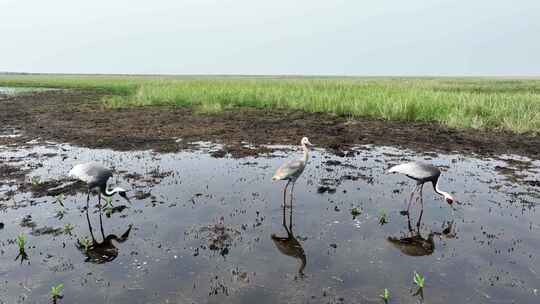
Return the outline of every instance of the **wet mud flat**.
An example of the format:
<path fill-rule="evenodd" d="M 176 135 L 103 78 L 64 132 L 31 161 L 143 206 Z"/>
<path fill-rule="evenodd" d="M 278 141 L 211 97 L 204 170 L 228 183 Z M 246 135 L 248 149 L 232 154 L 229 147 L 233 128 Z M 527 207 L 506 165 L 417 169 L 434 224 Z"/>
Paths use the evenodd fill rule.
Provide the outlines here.
<path fill-rule="evenodd" d="M 149 149 L 166 152 L 176 152 L 191 148 L 189 143 L 197 141 L 209 141 L 222 144 L 224 148 L 215 155 L 250 156 L 267 152 L 265 145 L 278 145 L 282 144 L 297 145 L 300 137 L 307 135 L 319 146 L 342 156 L 353 146 L 368 144 L 397 146 L 418 151 L 457 152 L 489 156 L 503 154 L 517 154 L 540 160 L 540 136 L 520 135 L 504 132 L 490 132 L 475 130 L 457 130 L 431 123 L 392 122 L 374 119 L 353 119 L 325 114 L 293 111 L 240 108 L 225 111 L 219 114 L 201 114 L 189 108 L 175 107 L 148 107 L 117 109 L 106 109 L 100 100 L 105 94 L 94 91 L 67 90 L 47 90 L 14 95 L 0 99 L 0 124 L 3 130 L 11 128 L 22 131 L 21 137 L 0 136 L 0 144 L 21 143 L 37 138 L 58 142 L 66 142 L 92 148 L 109 148 L 117 150 L 134 150 Z"/>
<path fill-rule="evenodd" d="M 501 155 L 497 157 L 465 157 L 460 153 L 417 152 L 403 148 L 370 145 L 350 146 L 347 156 L 340 156 L 330 150 L 317 149 L 310 154 L 309 165 L 296 185 L 291 208 L 283 208 L 283 183 L 271 183 L 272 172 L 286 159 L 299 156 L 298 148 L 291 146 L 263 146 L 268 152 L 239 158 L 215 153 L 224 149 L 223 145 L 206 142 L 190 142 L 191 150 L 171 153 L 150 151 L 117 151 L 35 140 L 1 146 L 0 202 L 2 227 L 0 235 L 0 303 L 48 303 L 51 286 L 61 283 L 65 285 L 63 303 L 381 303 L 380 295 L 385 287 L 391 291 L 391 303 L 417 303 L 422 301 L 413 282 L 413 272 L 421 273 L 426 279 L 423 295 L 425 303 L 538 303 L 540 283 L 540 218 L 536 212 L 540 201 L 540 161 L 519 155 Z M 420 159 L 433 162 L 443 169 L 441 187 L 455 195 L 461 203 L 452 210 L 426 186 L 424 190 L 425 213 L 419 229 L 414 225 L 418 217 L 418 206 L 412 211 L 410 219 L 399 214 L 413 185 L 406 177 L 384 174 L 387 168 L 403 161 Z M 101 211 L 96 207 L 97 199 L 94 195 L 87 211 L 85 188 L 67 178 L 67 173 L 74 164 L 90 160 L 100 161 L 116 171 L 109 185 L 130 188 L 131 205 L 117 197 Z M 16 240 L 22 233 L 26 238 L 25 258 L 20 256 Z"/>

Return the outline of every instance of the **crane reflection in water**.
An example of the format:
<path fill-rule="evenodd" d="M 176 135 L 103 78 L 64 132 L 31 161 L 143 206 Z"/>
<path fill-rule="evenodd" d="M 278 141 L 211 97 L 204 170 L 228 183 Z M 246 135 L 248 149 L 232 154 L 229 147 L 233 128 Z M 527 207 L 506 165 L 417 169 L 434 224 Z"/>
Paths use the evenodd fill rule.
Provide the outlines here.
<path fill-rule="evenodd" d="M 100 264 L 111 262 L 119 255 L 119 249 L 115 246 L 114 242 L 121 243 L 125 242 L 128 238 L 133 225 L 130 224 L 125 232 L 119 237 L 113 234 L 105 236 L 102 218 L 102 210 L 100 207 L 99 212 L 99 216 L 100 230 L 102 238 L 101 243 L 96 240 L 88 213 L 88 209 L 86 209 L 86 216 L 89 230 L 91 236 L 91 240 L 89 244 L 85 244 L 77 240 L 77 247 L 86 257 L 85 262 Z"/>
<path fill-rule="evenodd" d="M 289 223 L 287 226 L 286 213 L 286 201 L 284 195 L 283 208 L 283 212 L 282 225 L 286 232 L 286 236 L 278 236 L 272 233 L 271 238 L 273 242 L 279 251 L 283 254 L 294 258 L 299 260 L 298 274 L 302 277 L 304 276 L 304 270 L 306 266 L 306 255 L 304 250 L 301 244 L 295 237 L 293 231 L 293 218 L 292 197 L 291 200 L 291 206 L 289 216 Z"/>
<path fill-rule="evenodd" d="M 444 224 L 442 232 L 430 232 L 426 238 L 421 235 L 419 225 L 417 226 L 416 230 L 413 230 L 410 219 L 410 217 L 407 213 L 408 235 L 401 237 L 394 237 L 390 236 L 386 239 L 404 254 L 410 256 L 424 256 L 431 255 L 435 249 L 434 236 L 444 237 L 448 239 L 455 238 L 456 234 L 453 222 L 448 222 Z"/>

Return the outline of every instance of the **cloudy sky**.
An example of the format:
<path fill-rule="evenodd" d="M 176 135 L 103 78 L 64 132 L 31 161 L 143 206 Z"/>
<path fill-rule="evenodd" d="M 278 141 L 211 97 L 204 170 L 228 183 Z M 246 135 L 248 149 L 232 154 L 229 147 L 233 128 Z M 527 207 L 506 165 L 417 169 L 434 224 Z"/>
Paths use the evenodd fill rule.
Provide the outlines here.
<path fill-rule="evenodd" d="M 211 74 L 296 74 L 327 75 L 540 75 L 540 0 L 325 0 L 154 0 L 150 1 L 128 0 L 0 0 L 0 71 L 84 73 Z"/>

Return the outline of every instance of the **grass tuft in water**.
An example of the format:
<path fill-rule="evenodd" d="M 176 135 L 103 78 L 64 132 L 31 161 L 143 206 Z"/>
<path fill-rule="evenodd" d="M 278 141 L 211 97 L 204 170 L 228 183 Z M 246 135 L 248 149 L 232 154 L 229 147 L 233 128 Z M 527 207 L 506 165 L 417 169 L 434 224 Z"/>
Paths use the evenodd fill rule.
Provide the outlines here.
<path fill-rule="evenodd" d="M 67 234 L 71 235 L 74 228 L 73 224 L 67 223 L 65 224 L 63 229 L 65 234 Z"/>
<path fill-rule="evenodd" d="M 105 203 L 104 207 L 113 207 L 112 201 L 114 200 L 110 197 L 104 197 Z"/>
<path fill-rule="evenodd" d="M 53 302 L 54 303 L 56 303 L 59 299 L 63 298 L 62 292 L 64 287 L 64 284 L 60 283 L 60 284 L 51 287 L 50 295 Z"/>
<path fill-rule="evenodd" d="M 26 246 L 26 242 L 27 238 L 24 234 L 19 234 L 21 235 L 17 236 L 16 242 L 18 246 L 19 252 L 15 259 L 16 260 L 18 260 L 20 257 L 20 263 L 22 264 L 25 260 L 29 260 L 29 257 L 25 250 Z"/>
<path fill-rule="evenodd" d="M 355 207 L 351 209 L 351 215 L 353 216 L 353 220 L 354 219 L 360 215 L 361 213 L 360 209 L 356 207 Z"/>
<path fill-rule="evenodd" d="M 60 220 L 62 220 L 67 213 L 68 212 L 64 209 L 60 209 L 59 211 L 58 209 L 55 215 L 55 217 L 59 219 Z"/>
<path fill-rule="evenodd" d="M 385 304 L 389 304 L 388 303 L 390 299 L 390 293 L 388 289 L 386 287 L 383 291 L 383 292 L 380 296 L 383 300 Z"/>
<path fill-rule="evenodd" d="M 39 176 L 35 176 L 31 177 L 31 183 L 32 187 L 37 187 L 41 185 L 41 180 Z"/>
<path fill-rule="evenodd" d="M 60 194 L 56 196 L 55 197 L 55 201 L 61 205 L 63 208 L 64 206 L 64 204 L 63 204 L 65 197 L 63 193 Z"/>
<path fill-rule="evenodd" d="M 379 223 L 381 226 L 387 224 L 389 222 L 388 217 L 386 211 L 382 210 L 380 212 L 379 219 Z"/>
<path fill-rule="evenodd" d="M 92 246 L 92 242 L 87 238 L 86 237 L 78 241 L 78 243 L 81 245 L 85 252 L 88 252 L 91 246 Z"/>
<path fill-rule="evenodd" d="M 20 234 L 17 238 L 16 241 L 20 252 L 24 252 L 25 250 L 26 242 L 27 238 L 24 234 Z"/>
<path fill-rule="evenodd" d="M 425 278 L 420 274 L 415 271 L 414 274 L 413 280 L 416 285 L 420 288 L 424 288 Z"/>

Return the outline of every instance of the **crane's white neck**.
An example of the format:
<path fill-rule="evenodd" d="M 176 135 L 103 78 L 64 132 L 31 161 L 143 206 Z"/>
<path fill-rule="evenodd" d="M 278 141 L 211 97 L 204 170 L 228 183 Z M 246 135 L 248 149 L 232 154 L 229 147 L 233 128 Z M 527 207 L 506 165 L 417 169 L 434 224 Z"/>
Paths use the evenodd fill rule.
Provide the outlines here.
<path fill-rule="evenodd" d="M 117 187 L 111 190 L 107 189 L 107 187 L 102 187 L 101 189 L 101 193 L 106 196 L 109 197 L 110 197 L 119 192 L 124 191 L 125 191 L 124 189 Z"/>
<path fill-rule="evenodd" d="M 304 163 L 307 163 L 308 159 L 308 153 L 309 149 L 307 147 L 305 143 L 302 143 L 303 153 L 303 159 Z"/>
<path fill-rule="evenodd" d="M 435 192 L 440 195 L 444 197 L 445 199 L 449 198 L 453 198 L 452 197 L 449 193 L 444 191 L 440 189 L 438 185 L 439 184 L 438 180 L 434 187 Z"/>

